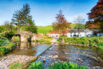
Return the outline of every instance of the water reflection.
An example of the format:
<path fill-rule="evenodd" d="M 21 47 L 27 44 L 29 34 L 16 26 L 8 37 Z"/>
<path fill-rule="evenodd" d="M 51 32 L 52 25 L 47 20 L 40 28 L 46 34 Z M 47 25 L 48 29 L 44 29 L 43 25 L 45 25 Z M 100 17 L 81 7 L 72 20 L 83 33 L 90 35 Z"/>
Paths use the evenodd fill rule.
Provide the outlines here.
<path fill-rule="evenodd" d="M 24 55 L 33 56 L 37 56 L 47 49 L 48 47 L 49 49 L 50 45 L 41 44 L 43 45 L 41 45 L 37 43 L 33 42 L 30 44 L 29 48 L 27 48 L 28 44 L 29 43 L 26 43 L 22 42 L 20 47 L 24 47 L 24 49 L 19 48 L 19 47 L 8 54 L 8 55 L 12 54 L 19 55 Z"/>

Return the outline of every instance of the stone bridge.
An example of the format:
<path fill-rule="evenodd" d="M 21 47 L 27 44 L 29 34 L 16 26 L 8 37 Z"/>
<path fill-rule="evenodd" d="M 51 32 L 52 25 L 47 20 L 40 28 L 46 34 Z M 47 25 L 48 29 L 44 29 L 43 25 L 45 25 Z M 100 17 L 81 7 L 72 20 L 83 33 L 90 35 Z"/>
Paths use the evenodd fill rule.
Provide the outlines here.
<path fill-rule="evenodd" d="M 29 48 L 31 43 L 32 42 L 36 40 L 37 40 L 37 35 L 34 33 L 26 31 L 20 31 L 15 34 L 15 35 L 20 37 L 20 46 L 21 50 L 23 48 Z"/>

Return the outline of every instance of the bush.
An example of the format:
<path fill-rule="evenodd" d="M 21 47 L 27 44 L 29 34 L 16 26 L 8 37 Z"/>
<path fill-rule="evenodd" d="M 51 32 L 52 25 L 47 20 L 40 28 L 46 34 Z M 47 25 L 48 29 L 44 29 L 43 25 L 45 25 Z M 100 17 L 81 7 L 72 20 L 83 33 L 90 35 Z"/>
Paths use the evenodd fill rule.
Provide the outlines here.
<path fill-rule="evenodd" d="M 2 56 L 9 52 L 10 51 L 12 51 L 15 47 L 16 49 L 16 47 L 15 43 L 9 42 L 10 41 L 6 38 L 4 37 L 1 37 L 0 40 L 0 56 Z"/>
<path fill-rule="evenodd" d="M 12 43 L 12 42 L 8 44 L 9 45 L 4 47 L 10 51 L 14 49 L 15 47 L 16 49 L 16 47 L 15 43 Z"/>
<path fill-rule="evenodd" d="M 37 63 L 33 63 L 26 69 L 44 69 L 43 64 L 42 62 L 35 62 Z"/>
<path fill-rule="evenodd" d="M 10 43 L 6 46 L 0 47 L 0 56 L 3 56 L 4 55 L 15 48 L 16 48 L 16 45 L 14 43 Z"/>
<path fill-rule="evenodd" d="M 13 32 L 5 32 L 4 37 L 9 38 L 7 39 L 11 39 L 15 33 Z"/>
<path fill-rule="evenodd" d="M 54 63 L 51 67 L 50 65 L 49 69 L 89 69 L 84 66 L 80 66 L 75 63 L 70 62 L 66 62 L 63 64 L 60 62 L 56 62 L 58 63 Z"/>
<path fill-rule="evenodd" d="M 64 38 L 65 42 L 70 43 L 83 44 L 84 44 L 85 47 L 88 43 L 89 44 L 92 46 L 99 46 L 97 47 L 102 49 L 103 47 L 103 37 L 76 37 L 70 38 L 64 37 L 60 37 L 58 41 L 60 42 L 60 39 L 63 38 Z"/>
<path fill-rule="evenodd" d="M 10 43 L 8 39 L 4 37 L 1 37 L 0 40 L 0 46 L 4 46 L 9 44 Z"/>
<path fill-rule="evenodd" d="M 18 36 L 13 36 L 11 40 L 14 42 L 19 42 L 20 41 L 20 37 Z"/>
<path fill-rule="evenodd" d="M 49 68 L 47 69 L 89 69 L 84 66 L 80 66 L 75 63 L 70 62 L 60 63 L 62 62 L 58 62 L 56 63 L 52 64 L 54 65 L 49 66 Z M 37 63 L 33 63 L 27 68 L 30 69 L 44 69 L 44 67 L 42 62 L 35 62 Z"/>
<path fill-rule="evenodd" d="M 1 56 L 5 55 L 8 51 L 9 50 L 4 47 L 0 47 L 0 56 Z"/>
<path fill-rule="evenodd" d="M 52 39 L 50 38 L 43 38 L 39 41 L 42 42 L 47 43 L 51 43 Z"/>

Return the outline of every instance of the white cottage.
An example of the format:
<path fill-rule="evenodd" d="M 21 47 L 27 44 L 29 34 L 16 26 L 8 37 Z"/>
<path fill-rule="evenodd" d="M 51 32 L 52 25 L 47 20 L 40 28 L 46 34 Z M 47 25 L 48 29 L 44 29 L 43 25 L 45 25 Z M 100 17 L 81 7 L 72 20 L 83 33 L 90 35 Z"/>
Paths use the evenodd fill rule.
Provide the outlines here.
<path fill-rule="evenodd" d="M 94 32 L 88 29 L 78 29 L 80 30 L 76 29 L 72 29 L 67 33 L 67 37 L 89 37 L 93 36 L 93 34 Z"/>
<path fill-rule="evenodd" d="M 57 32 L 53 31 L 49 33 L 47 33 L 48 38 L 49 37 L 50 37 L 57 38 L 55 37 L 59 38 L 60 36 L 61 35 Z"/>

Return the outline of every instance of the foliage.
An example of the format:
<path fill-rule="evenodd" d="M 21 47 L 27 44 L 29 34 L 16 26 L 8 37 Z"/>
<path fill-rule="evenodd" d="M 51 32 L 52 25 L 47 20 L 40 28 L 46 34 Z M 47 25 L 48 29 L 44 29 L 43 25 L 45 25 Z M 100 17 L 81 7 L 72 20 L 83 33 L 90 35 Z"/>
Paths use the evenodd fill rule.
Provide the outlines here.
<path fill-rule="evenodd" d="M 25 31 L 29 31 L 33 33 L 37 33 L 37 27 L 33 25 L 27 25 L 25 29 Z"/>
<path fill-rule="evenodd" d="M 5 54 L 9 51 L 4 47 L 0 47 L 0 56 L 6 55 Z"/>
<path fill-rule="evenodd" d="M 36 63 L 32 63 L 27 69 L 44 69 L 43 64 L 42 62 L 34 62 Z"/>
<path fill-rule="evenodd" d="M 63 64 L 60 62 L 56 62 L 58 63 L 54 63 L 52 66 L 51 65 L 49 69 L 89 69 L 84 66 L 80 66 L 75 63 L 70 62 L 66 62 Z"/>
<path fill-rule="evenodd" d="M 16 45 L 13 43 L 8 41 L 10 40 L 6 39 L 8 38 L 2 37 L 0 39 L 0 56 L 3 56 L 4 55 L 15 48 L 16 48 Z"/>
<path fill-rule="evenodd" d="M 92 8 L 90 13 L 88 14 L 89 16 L 89 21 L 87 23 L 87 27 L 91 27 L 89 28 L 93 27 L 96 28 L 96 27 L 101 29 L 103 32 L 103 0 L 99 0 L 96 5 Z"/>
<path fill-rule="evenodd" d="M 70 43 L 80 44 L 84 44 L 84 46 L 88 44 L 90 44 L 92 46 L 98 46 L 98 48 L 103 48 L 103 37 L 77 37 L 69 38 L 65 37 L 64 40 L 65 38 L 65 42 Z M 59 41 L 61 37 L 62 38 L 61 36 L 59 39 Z"/>
<path fill-rule="evenodd" d="M 4 37 L 1 37 L 0 40 L 0 46 L 4 46 L 9 44 L 10 43 L 8 39 Z"/>
<path fill-rule="evenodd" d="M 3 26 L 0 26 L 0 33 L 1 33 L 5 30 Z"/>
<path fill-rule="evenodd" d="M 12 22 L 17 26 L 17 30 L 20 30 L 22 27 L 22 25 L 25 31 L 29 31 L 35 33 L 37 33 L 37 29 L 35 25 L 33 19 L 32 21 L 32 16 L 30 14 L 30 8 L 28 4 L 25 4 L 22 9 L 16 12 L 13 17 Z"/>
<path fill-rule="evenodd" d="M 10 69 L 23 69 L 23 67 L 24 65 L 20 63 L 14 63 L 10 65 L 9 68 Z"/>
<path fill-rule="evenodd" d="M 30 13 L 30 9 L 28 4 L 24 4 L 26 5 L 23 5 L 23 8 L 15 13 L 13 16 L 12 22 L 16 25 L 18 26 L 19 29 L 22 25 L 28 24 L 27 23 L 27 21 L 28 17 L 32 17 L 28 14 Z"/>
<path fill-rule="evenodd" d="M 5 32 L 3 36 L 9 39 L 11 39 L 15 33 L 11 31 L 7 32 Z"/>
<path fill-rule="evenodd" d="M 85 28 L 85 24 L 70 24 L 71 29 L 77 29 L 77 26 L 80 25 L 82 30 L 83 29 Z"/>
<path fill-rule="evenodd" d="M 12 25 L 14 24 L 10 23 L 7 21 L 8 22 L 4 22 L 6 23 L 0 27 L 2 27 L 2 31 L 0 33 L 0 37 L 5 37 L 9 39 L 13 38 L 12 37 L 16 32 L 16 27 Z"/>
<path fill-rule="evenodd" d="M 9 50 L 7 51 L 10 51 L 16 48 L 15 43 L 11 43 L 13 42 L 9 43 L 7 46 L 3 46 L 7 49 Z"/>
<path fill-rule="evenodd" d="M 11 40 L 14 42 L 19 42 L 20 41 L 20 37 L 18 36 L 13 36 Z"/>
<path fill-rule="evenodd" d="M 53 38 L 43 38 L 39 40 L 41 41 L 39 42 L 47 43 L 51 43 L 52 39 Z"/>
<path fill-rule="evenodd" d="M 5 31 L 9 32 L 13 32 L 15 29 L 15 28 L 11 22 L 6 21 L 4 25 L 4 27 Z"/>
<path fill-rule="evenodd" d="M 60 32 L 58 33 L 63 33 L 63 31 L 68 30 L 70 27 L 70 23 L 68 22 L 67 21 L 62 13 L 61 9 L 58 15 L 57 13 L 56 20 L 57 21 L 53 23 L 53 28 L 54 30 Z"/>
<path fill-rule="evenodd" d="M 62 62 L 58 62 L 56 63 L 52 64 L 54 65 L 49 66 L 49 68 L 47 69 L 89 69 L 84 66 L 80 66 L 75 63 L 70 62 L 60 63 Z M 39 62 L 34 63 L 34 62 L 27 68 L 30 69 L 44 69 L 43 63 Z"/>
<path fill-rule="evenodd" d="M 2 56 L 9 52 L 15 48 L 16 48 L 15 44 L 14 43 L 10 43 L 6 46 L 4 46 L 0 47 L 0 56 Z"/>
<path fill-rule="evenodd" d="M 75 23 L 75 29 L 85 29 L 85 23 L 84 25 L 85 22 L 82 16 L 78 16 L 76 20 L 74 21 Z"/>

